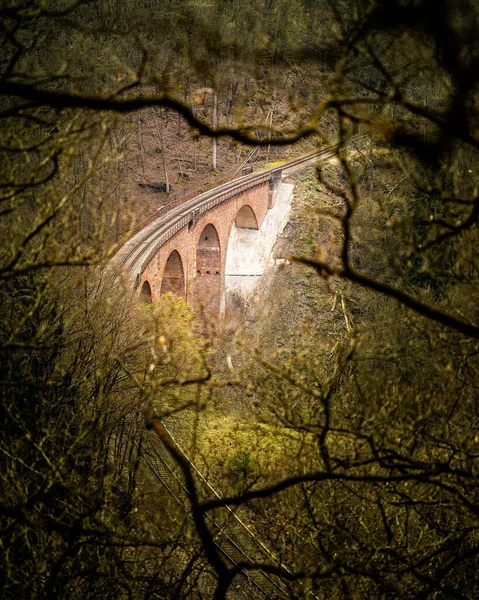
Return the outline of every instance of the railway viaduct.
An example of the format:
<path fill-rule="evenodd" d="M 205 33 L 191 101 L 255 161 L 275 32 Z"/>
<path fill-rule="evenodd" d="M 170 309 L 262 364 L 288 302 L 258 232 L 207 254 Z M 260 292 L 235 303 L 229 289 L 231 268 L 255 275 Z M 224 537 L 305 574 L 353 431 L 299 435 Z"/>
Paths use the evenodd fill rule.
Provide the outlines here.
<path fill-rule="evenodd" d="M 268 210 L 273 207 L 282 178 L 282 169 L 274 169 L 258 174 L 248 175 L 209 191 L 189 201 L 184 205 L 155 220 L 130 239 L 114 258 L 114 266 L 128 276 L 141 302 L 154 302 L 162 295 L 169 292 L 184 298 L 192 308 L 221 323 L 225 313 L 225 277 L 228 248 L 233 228 L 259 230 Z"/>
<path fill-rule="evenodd" d="M 226 260 L 229 242 L 233 227 L 258 230 L 268 210 L 272 205 L 277 191 L 267 180 L 234 195 L 199 216 L 192 214 L 190 221 L 162 246 L 156 252 L 142 273 L 138 288 L 141 301 L 155 301 L 160 295 L 169 292 L 184 298 L 193 309 L 201 310 L 211 317 L 218 315 L 222 318 L 224 314 L 225 302 L 225 278 Z"/>
<path fill-rule="evenodd" d="M 154 302 L 162 295 L 169 292 L 184 298 L 193 309 L 202 312 L 221 326 L 225 311 L 225 277 L 228 252 L 233 228 L 253 230 L 259 230 L 268 211 L 273 207 L 284 175 L 316 163 L 328 160 L 344 147 L 336 145 L 324 148 L 283 164 L 280 168 L 275 168 L 243 176 L 197 196 L 162 216 L 155 219 L 127 241 L 113 258 L 111 264 L 117 274 L 123 273 L 142 302 Z"/>

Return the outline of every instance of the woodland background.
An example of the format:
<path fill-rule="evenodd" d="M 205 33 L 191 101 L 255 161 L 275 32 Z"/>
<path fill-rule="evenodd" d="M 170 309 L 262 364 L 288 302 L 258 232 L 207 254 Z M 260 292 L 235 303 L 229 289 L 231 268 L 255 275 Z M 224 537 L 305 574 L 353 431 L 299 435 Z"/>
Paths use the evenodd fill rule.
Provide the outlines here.
<path fill-rule="evenodd" d="M 478 588 L 479 439 L 478 388 L 479 325 L 477 236 L 479 177 L 477 170 L 479 53 L 478 6 L 474 0 L 301 0 L 201 1 L 10 1 L 1 6 L 0 115 L 2 130 L 0 149 L 0 478 L 0 589 L 4 598 L 210 598 L 263 597 L 253 580 L 266 572 L 289 598 L 474 598 Z M 234 175 L 253 149 L 258 164 L 299 155 L 320 144 L 346 142 L 360 131 L 368 137 L 358 152 L 338 152 L 336 162 L 298 180 L 293 218 L 274 252 L 295 260 L 275 274 L 260 306 L 231 306 L 230 324 L 221 339 L 211 339 L 182 301 L 168 296 L 153 305 L 136 307 L 128 291 L 113 287 L 102 268 L 131 230 L 161 205 L 167 208 Z M 233 511 L 273 554 L 228 563 L 210 516 L 226 528 Z M 157 481 L 147 460 L 166 445 L 189 494 L 181 507 Z M 160 425 L 174 422 L 174 437 L 220 496 L 214 496 Z"/>

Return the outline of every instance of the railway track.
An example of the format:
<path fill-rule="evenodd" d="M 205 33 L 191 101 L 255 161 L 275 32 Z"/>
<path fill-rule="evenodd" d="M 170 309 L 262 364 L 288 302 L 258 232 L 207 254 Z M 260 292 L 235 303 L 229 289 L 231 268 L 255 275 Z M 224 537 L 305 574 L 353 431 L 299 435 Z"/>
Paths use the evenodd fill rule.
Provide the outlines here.
<path fill-rule="evenodd" d="M 333 157 L 338 150 L 338 145 L 326 147 L 285 163 L 280 166 L 255 173 L 245 175 L 207 191 L 189 200 L 180 206 L 173 209 L 139 232 L 126 242 L 113 258 L 111 263 L 116 273 L 122 272 L 134 280 L 135 288 L 139 285 L 143 272 L 160 247 L 184 227 L 194 225 L 200 216 L 235 195 L 252 187 L 276 178 L 281 180 L 283 176 L 289 175 L 306 167 L 310 163 L 315 163 L 319 160 L 325 161 Z M 351 139 L 348 145 L 361 139 L 365 135 L 357 135 Z"/>
<path fill-rule="evenodd" d="M 246 563 L 252 565 L 256 563 L 268 563 L 277 567 L 281 564 L 268 549 L 236 514 L 228 506 L 207 515 L 207 524 L 214 538 L 214 542 L 218 551 L 226 562 L 233 567 L 241 563 Z M 142 446 L 142 456 L 156 479 L 165 487 L 176 503 L 191 517 L 187 490 L 181 474 L 167 452 L 154 434 L 148 432 L 143 439 Z M 248 588 L 237 593 L 242 597 L 249 598 L 289 599 L 289 595 L 280 579 L 260 569 L 255 570 L 242 570 L 241 575 Z M 187 458 L 195 473 L 198 490 L 204 495 L 220 497 L 181 449 L 171 433 L 163 422 L 162 426 L 166 429 L 180 451 Z"/>

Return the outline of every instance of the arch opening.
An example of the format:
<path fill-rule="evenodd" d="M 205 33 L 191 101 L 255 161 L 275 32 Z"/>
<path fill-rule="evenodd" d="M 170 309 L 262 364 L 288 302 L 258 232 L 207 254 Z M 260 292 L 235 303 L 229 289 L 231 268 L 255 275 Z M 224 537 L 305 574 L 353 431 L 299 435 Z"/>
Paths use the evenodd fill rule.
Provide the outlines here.
<path fill-rule="evenodd" d="M 221 255 L 219 237 L 216 229 L 212 224 L 208 224 L 203 230 L 199 239 L 196 254 L 196 265 L 197 273 L 201 274 L 209 272 L 210 274 L 219 272 L 221 263 Z"/>
<path fill-rule="evenodd" d="M 174 250 L 169 255 L 166 263 L 162 281 L 160 295 L 170 293 L 185 298 L 185 279 L 182 259 L 178 251 Z"/>
<path fill-rule="evenodd" d="M 145 280 L 142 286 L 139 296 L 139 302 L 144 303 L 152 303 L 152 298 L 151 287 L 148 281 L 146 280 Z"/>
<path fill-rule="evenodd" d="M 235 219 L 235 227 L 243 229 L 253 229 L 257 230 L 259 228 L 256 216 L 253 210 L 250 205 L 244 204 L 238 212 Z"/>
<path fill-rule="evenodd" d="M 203 230 L 198 241 L 196 252 L 195 304 L 202 309 L 207 317 L 214 318 L 219 314 L 221 303 L 221 250 L 219 236 L 216 228 L 211 224 L 207 224 Z"/>

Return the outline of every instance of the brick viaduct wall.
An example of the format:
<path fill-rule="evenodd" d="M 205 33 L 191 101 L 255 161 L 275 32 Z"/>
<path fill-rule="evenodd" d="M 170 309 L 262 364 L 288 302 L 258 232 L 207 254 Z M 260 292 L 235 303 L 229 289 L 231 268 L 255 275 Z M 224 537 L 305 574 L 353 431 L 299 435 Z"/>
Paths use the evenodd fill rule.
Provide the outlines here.
<path fill-rule="evenodd" d="M 237 227 L 259 228 L 273 200 L 270 183 L 267 181 L 233 196 L 200 216 L 196 224 L 191 227 L 184 227 L 161 247 L 143 272 L 138 290 L 141 297 L 145 298 L 151 291 L 151 298 L 154 302 L 161 294 L 170 291 L 185 298 L 188 304 L 195 310 L 201 310 L 209 317 L 223 319 L 225 307 L 225 270 L 227 250 L 231 232 L 239 212 L 242 208 Z M 248 205 L 252 210 L 243 208 Z"/>

